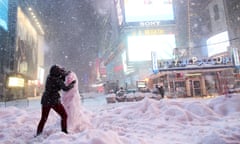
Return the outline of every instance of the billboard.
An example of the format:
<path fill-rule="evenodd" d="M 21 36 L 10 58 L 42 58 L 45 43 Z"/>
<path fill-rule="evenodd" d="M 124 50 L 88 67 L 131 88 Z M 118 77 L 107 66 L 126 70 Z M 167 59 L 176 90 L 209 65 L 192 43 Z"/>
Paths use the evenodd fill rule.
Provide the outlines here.
<path fill-rule="evenodd" d="M 17 19 L 17 31 L 16 50 L 16 61 L 17 71 L 20 73 L 28 76 L 35 79 L 37 78 L 38 67 L 37 66 L 37 60 L 38 54 L 37 56 L 38 42 L 38 37 L 36 29 L 33 26 L 30 21 L 20 8 L 18 8 Z"/>
<path fill-rule="evenodd" d="M 125 22 L 128 23 L 140 22 L 151 21 L 173 21 L 174 19 L 174 12 L 173 7 L 172 0 L 124 0 L 125 16 Z"/>
<path fill-rule="evenodd" d="M 230 46 L 229 41 L 228 32 L 226 31 L 224 32 L 222 32 L 209 38 L 207 41 L 207 47 L 208 57 L 210 57 L 223 52 L 227 52 L 228 47 Z"/>
<path fill-rule="evenodd" d="M 154 73 L 157 73 L 158 71 L 158 66 L 157 57 L 157 53 L 156 52 L 152 52 L 152 69 Z"/>
<path fill-rule="evenodd" d="M 7 31 L 8 29 L 8 0 L 0 0 L 0 27 L 1 27 L 5 30 Z"/>
<path fill-rule="evenodd" d="M 150 61 L 152 60 L 152 53 L 153 51 L 156 52 L 156 59 L 161 60 L 165 60 L 172 59 L 173 57 L 173 50 L 176 46 L 175 39 L 175 35 L 173 34 L 163 34 L 159 35 L 148 35 L 132 36 L 128 36 L 127 40 L 128 52 L 127 50 L 128 60 L 130 62 Z"/>

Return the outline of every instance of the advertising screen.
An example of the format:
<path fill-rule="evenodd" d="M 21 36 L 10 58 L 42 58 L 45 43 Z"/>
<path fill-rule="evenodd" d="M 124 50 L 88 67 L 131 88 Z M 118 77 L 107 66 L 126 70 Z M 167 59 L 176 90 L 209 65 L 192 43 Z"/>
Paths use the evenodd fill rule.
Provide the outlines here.
<path fill-rule="evenodd" d="M 221 33 L 220 33 L 214 36 L 213 36 L 207 40 L 207 44 L 208 56 L 210 57 L 217 54 L 224 52 L 226 52 L 229 45 L 230 45 L 229 42 L 228 32 L 226 31 Z"/>
<path fill-rule="evenodd" d="M 7 26 L 8 22 L 8 0 L 0 0 L 0 27 L 4 28 L 3 29 L 7 31 L 8 29 L 8 24 Z"/>
<path fill-rule="evenodd" d="M 37 40 L 37 32 L 26 15 L 25 15 L 21 9 L 22 8 L 18 8 L 17 17 L 17 31 L 16 50 L 16 59 L 17 71 L 32 78 L 37 78 L 38 67 L 37 66 L 37 49 L 38 45 Z"/>
<path fill-rule="evenodd" d="M 128 36 L 128 52 L 127 50 L 128 57 L 128 61 L 132 62 L 143 61 L 151 61 L 152 52 L 156 52 L 158 61 L 159 60 L 163 60 L 172 59 L 173 57 L 173 50 L 176 46 L 175 39 L 175 35 L 173 34 L 165 34 L 161 35 L 154 35 L 134 36 Z"/>
<path fill-rule="evenodd" d="M 174 14 L 173 9 L 172 0 L 124 0 L 125 14 L 125 21 L 126 23 L 131 22 L 135 22 L 154 21 L 167 21 L 174 20 Z"/>

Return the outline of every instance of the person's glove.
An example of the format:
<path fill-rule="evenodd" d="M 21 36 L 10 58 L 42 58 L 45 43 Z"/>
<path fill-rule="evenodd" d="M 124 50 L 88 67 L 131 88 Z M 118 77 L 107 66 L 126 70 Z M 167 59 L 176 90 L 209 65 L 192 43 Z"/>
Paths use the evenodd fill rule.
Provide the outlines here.
<path fill-rule="evenodd" d="M 69 85 L 70 88 L 73 88 L 75 83 L 76 83 L 76 80 L 72 81 Z"/>
<path fill-rule="evenodd" d="M 73 80 L 70 84 L 74 85 L 76 82 L 76 80 Z"/>

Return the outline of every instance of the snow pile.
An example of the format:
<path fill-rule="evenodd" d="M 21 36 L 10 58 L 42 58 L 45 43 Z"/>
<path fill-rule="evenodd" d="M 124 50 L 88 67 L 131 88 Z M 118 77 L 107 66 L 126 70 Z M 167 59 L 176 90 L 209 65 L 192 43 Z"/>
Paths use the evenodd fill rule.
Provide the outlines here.
<path fill-rule="evenodd" d="M 167 99 L 155 100 L 146 96 L 142 101 L 106 104 L 102 106 L 96 111 L 92 112 L 91 119 L 92 127 L 84 130 L 80 132 L 67 134 L 61 132 L 60 127 L 60 118 L 55 112 L 51 111 L 47 122 L 43 130 L 43 134 L 35 138 L 33 137 L 36 132 L 36 128 L 40 117 L 40 108 L 26 108 L 28 109 L 12 107 L 2 108 L 0 111 L 0 143 L 29 143 L 40 144 L 38 143 L 50 144 L 61 143 L 66 144 L 70 143 L 75 144 L 157 144 L 171 144 L 175 143 L 182 144 L 236 144 L 240 142 L 240 96 L 236 94 L 232 94 L 231 97 L 221 96 L 209 99 L 191 98 L 183 99 Z"/>

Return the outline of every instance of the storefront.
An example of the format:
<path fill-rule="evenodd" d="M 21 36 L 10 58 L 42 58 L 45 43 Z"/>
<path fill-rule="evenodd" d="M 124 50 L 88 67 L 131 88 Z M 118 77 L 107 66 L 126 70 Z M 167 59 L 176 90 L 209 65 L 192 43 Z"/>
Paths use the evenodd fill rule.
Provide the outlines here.
<path fill-rule="evenodd" d="M 188 69 L 176 71 L 170 71 L 160 72 L 157 74 L 150 76 L 149 81 L 149 87 L 152 88 L 156 85 L 163 85 L 166 93 L 166 96 L 171 98 L 184 97 L 194 97 L 213 96 L 221 94 L 225 94 L 228 93 L 228 90 L 235 87 L 238 87 L 238 78 L 236 78 L 234 72 L 234 68 L 220 68 L 216 69 Z"/>

